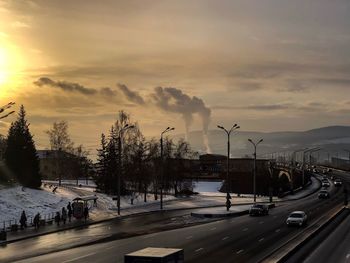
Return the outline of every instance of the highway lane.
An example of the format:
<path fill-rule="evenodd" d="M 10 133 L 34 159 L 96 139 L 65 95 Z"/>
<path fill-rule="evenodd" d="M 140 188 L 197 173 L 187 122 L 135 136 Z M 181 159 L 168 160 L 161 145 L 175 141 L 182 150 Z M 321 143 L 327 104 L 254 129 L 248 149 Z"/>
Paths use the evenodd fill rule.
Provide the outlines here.
<path fill-rule="evenodd" d="M 309 256 L 304 262 L 307 263 L 317 263 L 328 262 L 337 263 L 346 262 L 350 262 L 350 220 L 347 218 L 336 228 L 334 232 L 329 235 L 327 239 L 324 240 Z"/>
<path fill-rule="evenodd" d="M 91 225 L 83 226 L 73 229 L 45 235 L 11 243 L 3 247 L 0 246 L 0 263 L 4 260 L 13 260 L 19 257 L 25 258 L 54 251 L 61 250 L 84 244 L 88 242 L 93 242 L 102 239 L 109 239 L 113 240 L 132 236 L 148 234 L 166 229 L 170 229 L 183 226 L 187 223 L 194 223 L 212 221 L 211 219 L 199 219 L 190 217 L 190 213 L 199 209 L 167 211 L 141 215 L 134 215 L 130 217 L 113 220 Z"/>
<path fill-rule="evenodd" d="M 27 258 L 24 262 L 123 262 L 123 255 L 148 246 L 175 247 L 184 248 L 186 262 L 226 262 L 256 262 L 273 250 L 283 242 L 287 240 L 296 234 L 301 233 L 304 229 L 296 228 L 288 228 L 285 224 L 285 219 L 289 212 L 296 210 L 304 210 L 308 213 L 311 223 L 315 220 L 338 204 L 342 202 L 342 197 L 339 193 L 339 189 L 332 188 L 332 194 L 330 200 L 317 200 L 317 194 L 314 194 L 305 199 L 281 204 L 275 209 L 270 211 L 270 215 L 265 217 L 252 217 L 246 216 L 218 221 L 202 225 L 161 232 L 98 244 L 71 249 L 32 258 Z"/>

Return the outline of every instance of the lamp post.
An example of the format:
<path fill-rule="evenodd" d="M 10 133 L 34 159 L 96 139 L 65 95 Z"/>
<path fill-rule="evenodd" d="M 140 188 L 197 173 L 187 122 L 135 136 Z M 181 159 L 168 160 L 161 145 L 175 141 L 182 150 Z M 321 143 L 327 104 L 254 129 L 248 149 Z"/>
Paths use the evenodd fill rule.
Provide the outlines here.
<path fill-rule="evenodd" d="M 263 139 L 261 139 L 257 142 L 253 142 L 252 138 L 247 140 L 253 145 L 254 149 L 254 161 L 253 178 L 253 187 L 254 201 L 255 204 L 256 200 L 256 150 L 258 145 L 262 142 L 263 142 Z"/>
<path fill-rule="evenodd" d="M 236 124 L 234 124 L 229 131 L 222 126 L 218 125 L 217 127 L 225 131 L 227 135 L 227 165 L 226 184 L 226 207 L 228 212 L 229 210 L 229 209 L 231 206 L 229 191 L 229 186 L 228 188 L 229 180 L 229 167 L 230 149 L 230 136 L 231 132 L 240 128 L 241 127 Z"/>
<path fill-rule="evenodd" d="M 118 139 L 118 144 L 119 156 L 118 154 L 119 161 L 119 165 L 118 182 L 118 186 L 117 190 L 118 198 L 117 203 L 118 211 L 118 215 L 120 215 L 120 208 L 121 190 L 121 177 L 123 172 L 122 159 L 122 138 L 123 132 L 129 129 L 131 129 L 135 127 L 134 125 L 125 124 L 124 127 L 119 130 Z"/>
<path fill-rule="evenodd" d="M 160 143 L 161 149 L 161 174 L 160 191 L 160 208 L 162 211 L 163 207 L 163 184 L 164 170 L 163 153 L 163 134 L 164 134 L 173 130 L 175 130 L 175 128 L 173 126 L 172 128 L 168 127 L 161 133 Z"/>
<path fill-rule="evenodd" d="M 311 149 L 309 155 L 309 159 L 310 167 L 312 164 L 312 153 L 315 152 L 319 151 L 322 149 L 320 148 L 313 148 L 315 149 Z"/>
<path fill-rule="evenodd" d="M 348 160 L 350 166 L 350 150 L 346 149 L 343 149 L 344 151 L 348 153 Z"/>
<path fill-rule="evenodd" d="M 305 154 L 309 152 L 311 157 L 311 153 L 316 150 L 320 150 L 320 148 L 310 148 L 312 149 L 307 149 L 303 151 L 303 156 L 302 171 L 302 187 L 304 187 L 305 181 L 305 163 L 306 161 Z M 309 165 L 311 166 L 311 161 Z"/>

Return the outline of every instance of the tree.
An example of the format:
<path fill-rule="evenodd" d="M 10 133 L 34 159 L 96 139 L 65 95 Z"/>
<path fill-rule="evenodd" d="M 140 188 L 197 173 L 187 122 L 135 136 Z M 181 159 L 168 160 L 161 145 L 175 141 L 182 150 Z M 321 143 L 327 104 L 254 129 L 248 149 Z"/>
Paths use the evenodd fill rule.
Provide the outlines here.
<path fill-rule="evenodd" d="M 73 150 L 73 146 L 74 144 L 71 140 L 68 131 L 68 123 L 65 121 L 61 121 L 59 122 L 54 122 L 52 127 L 51 129 L 46 131 L 46 132 L 49 136 L 50 146 L 51 146 L 51 150 L 61 151 L 70 152 Z"/>
<path fill-rule="evenodd" d="M 19 112 L 17 120 L 11 124 L 7 138 L 7 145 L 6 150 L 4 155 L 6 163 L 8 167 L 14 174 L 19 182 L 24 186 L 32 188 L 39 188 L 41 184 L 41 178 L 39 165 L 39 161 L 33 138 L 29 130 L 29 124 L 26 119 L 26 113 L 23 105 L 22 105 Z"/>

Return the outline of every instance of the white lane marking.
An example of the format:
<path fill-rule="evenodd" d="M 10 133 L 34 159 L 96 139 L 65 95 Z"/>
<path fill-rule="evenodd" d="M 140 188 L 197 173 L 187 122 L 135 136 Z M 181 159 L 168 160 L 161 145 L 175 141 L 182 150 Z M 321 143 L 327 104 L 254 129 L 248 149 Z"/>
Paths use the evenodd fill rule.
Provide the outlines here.
<path fill-rule="evenodd" d="M 105 250 L 106 250 L 114 249 L 116 247 L 113 246 L 105 248 Z"/>
<path fill-rule="evenodd" d="M 264 222 L 265 221 L 260 221 L 259 224 L 263 224 Z"/>
<path fill-rule="evenodd" d="M 248 228 L 245 228 L 241 231 L 245 231 L 244 232 L 248 230 Z"/>
<path fill-rule="evenodd" d="M 216 230 L 216 227 L 214 227 L 210 229 L 211 231 Z"/>
<path fill-rule="evenodd" d="M 189 236 L 187 237 L 186 238 L 186 239 L 190 239 L 194 236 Z"/>
<path fill-rule="evenodd" d="M 280 229 L 278 229 L 275 231 L 276 233 L 280 232 Z"/>
<path fill-rule="evenodd" d="M 195 250 L 195 252 L 199 252 L 199 251 L 203 250 L 203 248 L 199 248 Z"/>
<path fill-rule="evenodd" d="M 80 259 L 88 257 L 97 254 L 95 253 L 91 253 L 83 256 L 78 257 L 68 260 L 62 262 L 62 263 L 66 263 L 76 261 Z"/>
<path fill-rule="evenodd" d="M 172 221 L 176 220 L 178 218 L 173 217 L 175 218 L 171 218 Z"/>
<path fill-rule="evenodd" d="M 237 250 L 236 254 L 239 254 L 245 251 L 242 249 L 238 251 Z"/>
<path fill-rule="evenodd" d="M 260 241 L 258 242 L 262 242 L 264 239 L 264 238 L 262 238 L 258 240 Z"/>
<path fill-rule="evenodd" d="M 226 237 L 222 238 L 222 240 L 225 240 L 229 238 L 227 235 Z"/>

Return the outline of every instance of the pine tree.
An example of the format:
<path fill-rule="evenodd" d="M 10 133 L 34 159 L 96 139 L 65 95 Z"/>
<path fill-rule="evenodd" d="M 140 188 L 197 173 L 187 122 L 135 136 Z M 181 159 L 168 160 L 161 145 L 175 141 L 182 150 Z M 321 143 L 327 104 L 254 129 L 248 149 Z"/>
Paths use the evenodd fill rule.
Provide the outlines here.
<path fill-rule="evenodd" d="M 26 119 L 26 113 L 22 104 L 16 121 L 12 123 L 8 133 L 6 150 L 4 155 L 6 163 L 9 168 L 14 174 L 17 178 L 18 182 L 27 187 L 34 188 L 39 188 L 41 184 L 41 178 L 39 165 L 39 161 L 33 138 L 29 130 L 29 124 Z"/>
<path fill-rule="evenodd" d="M 107 191 L 107 182 L 106 178 L 107 172 L 107 143 L 105 135 L 102 132 L 101 137 L 101 148 L 97 150 L 98 154 L 97 153 L 98 158 L 97 161 L 98 171 L 95 180 L 97 187 L 100 191 L 105 192 Z"/>

